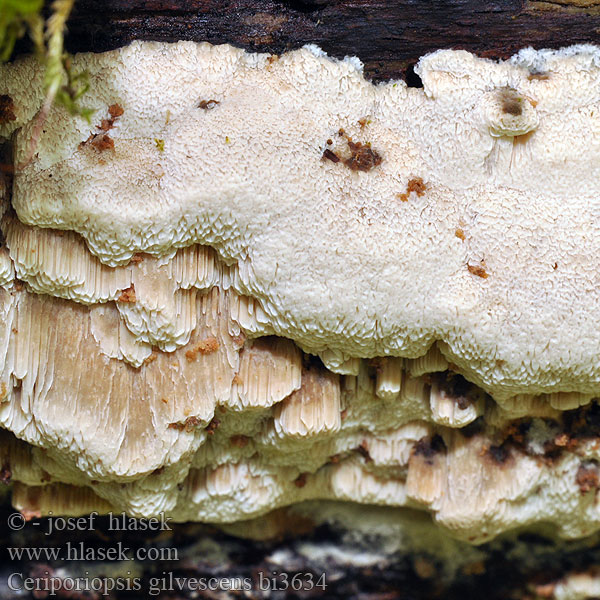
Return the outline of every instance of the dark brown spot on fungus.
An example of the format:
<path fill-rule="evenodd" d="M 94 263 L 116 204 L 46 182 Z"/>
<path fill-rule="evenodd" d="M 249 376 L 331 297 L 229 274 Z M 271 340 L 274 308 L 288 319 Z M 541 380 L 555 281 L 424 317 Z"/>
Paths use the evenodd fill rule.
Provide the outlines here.
<path fill-rule="evenodd" d="M 219 101 L 212 99 L 208 100 L 203 100 L 199 102 L 198 107 L 204 110 L 210 110 L 220 103 Z"/>
<path fill-rule="evenodd" d="M 366 440 L 363 440 L 360 445 L 356 448 L 356 450 L 365 460 L 365 462 L 372 462 L 372 458 L 370 455 L 368 447 Z"/>
<path fill-rule="evenodd" d="M 209 423 L 205 429 L 205 430 L 208 434 L 209 435 L 213 435 L 216 430 L 219 426 L 220 424 L 220 420 L 213 418 Z"/>
<path fill-rule="evenodd" d="M 584 494 L 592 490 L 597 490 L 600 486 L 600 480 L 598 466 L 593 460 L 588 462 L 582 463 L 578 469 L 576 476 L 576 482 L 582 494 Z"/>
<path fill-rule="evenodd" d="M 12 99 L 9 95 L 0 95 L 0 124 L 4 124 L 16 120 L 15 107 L 14 101 Z"/>
<path fill-rule="evenodd" d="M 515 116 L 521 116 L 523 109 L 522 103 L 524 99 L 518 95 L 512 90 L 505 90 L 502 94 L 502 102 L 501 107 L 503 112 Z"/>
<path fill-rule="evenodd" d="M 299 488 L 305 487 L 307 478 L 307 473 L 301 473 L 294 481 L 295 486 Z"/>
<path fill-rule="evenodd" d="M 432 465 L 435 457 L 438 454 L 446 451 L 446 446 L 441 436 L 437 434 L 432 437 L 428 436 L 420 439 L 414 446 L 413 454 L 416 456 L 422 456 L 427 464 Z"/>
<path fill-rule="evenodd" d="M 348 146 L 352 155 L 343 161 L 345 165 L 352 170 L 366 172 L 381 164 L 382 160 L 380 155 L 370 147 L 370 144 L 363 144 L 359 142 L 354 142 L 348 140 Z"/>
<path fill-rule="evenodd" d="M 459 409 L 464 410 L 476 402 L 483 394 L 479 388 L 467 380 L 461 375 L 448 370 L 444 372 L 435 374 L 433 376 L 437 381 L 440 388 L 446 395 L 456 403 Z"/>
<path fill-rule="evenodd" d="M 340 162 L 340 158 L 334 152 L 327 148 L 328 149 L 325 149 L 322 156 L 322 160 L 329 160 L 335 163 L 336 163 Z"/>
<path fill-rule="evenodd" d="M 487 450 L 486 455 L 493 460 L 496 464 L 505 464 L 510 457 L 510 452 L 505 443 L 501 445 L 491 445 Z"/>

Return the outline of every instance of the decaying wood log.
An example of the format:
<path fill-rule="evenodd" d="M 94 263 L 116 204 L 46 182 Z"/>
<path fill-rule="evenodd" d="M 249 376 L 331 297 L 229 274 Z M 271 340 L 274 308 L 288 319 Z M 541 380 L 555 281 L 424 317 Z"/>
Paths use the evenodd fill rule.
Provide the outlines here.
<path fill-rule="evenodd" d="M 577 43 L 590 43 L 598 39 L 600 30 L 600 2 L 593 0 L 557 0 L 549 2 L 533 2 L 525 0 L 498 0 L 483 3 L 478 0 L 387 0 L 107 0 L 103 2 L 80 0 L 70 21 L 67 45 L 70 51 L 101 51 L 118 47 L 136 39 L 166 41 L 187 40 L 229 43 L 253 51 L 278 53 L 310 43 L 317 44 L 332 56 L 356 55 L 364 62 L 366 75 L 375 80 L 409 77 L 409 81 L 419 84 L 411 69 L 420 56 L 438 48 L 465 49 L 490 58 L 506 58 L 524 46 L 556 48 Z"/>

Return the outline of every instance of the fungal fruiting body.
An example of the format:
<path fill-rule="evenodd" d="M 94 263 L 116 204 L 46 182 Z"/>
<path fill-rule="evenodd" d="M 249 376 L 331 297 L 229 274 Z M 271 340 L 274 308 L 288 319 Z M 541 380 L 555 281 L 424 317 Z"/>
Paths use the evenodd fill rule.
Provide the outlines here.
<path fill-rule="evenodd" d="M 525 51 L 500 64 L 459 51 L 440 51 L 422 58 L 417 69 L 425 88 L 407 88 L 403 81 L 376 86 L 364 80 L 358 60 L 335 61 L 312 46 L 276 58 L 210 44 L 137 42 L 113 52 L 75 56 L 74 68 L 90 73 L 86 105 L 96 110 L 91 125 L 56 106 L 48 117 L 34 159 L 3 185 L 1 292 L 2 461 L 11 466 L 14 505 L 33 514 L 118 510 L 145 517 L 165 511 L 176 519 L 232 524 L 304 500 L 338 500 L 426 510 L 453 535 L 478 542 L 518 526 L 550 522 L 562 536 L 577 537 L 600 528 L 595 499 L 600 376 L 599 218 L 600 144 L 600 50 L 585 45 L 558 51 Z M 33 59 L 1 67 L 0 80 L 1 137 L 17 165 L 24 156 L 42 100 L 42 73 Z"/>

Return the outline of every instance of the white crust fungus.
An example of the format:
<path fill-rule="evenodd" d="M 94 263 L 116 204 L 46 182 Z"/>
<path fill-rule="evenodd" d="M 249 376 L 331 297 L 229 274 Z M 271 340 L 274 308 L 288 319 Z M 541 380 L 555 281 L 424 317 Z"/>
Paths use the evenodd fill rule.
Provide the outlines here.
<path fill-rule="evenodd" d="M 231 287 L 259 302 L 267 322 L 256 331 L 291 338 L 310 353 L 341 353 L 348 358 L 387 355 L 418 357 L 436 340 L 444 356 L 490 392 L 507 397 L 522 392 L 578 391 L 597 394 L 600 382 L 600 329 L 589 325 L 600 321 L 598 209 L 600 171 L 599 50 L 585 45 L 558 52 L 523 52 L 511 61 L 497 64 L 460 51 L 440 51 L 423 58 L 417 67 L 425 90 L 407 88 L 402 82 L 375 86 L 364 80 L 357 62 L 332 60 L 312 48 L 276 57 L 246 53 L 233 47 L 185 42 L 170 44 L 136 42 L 118 51 L 77 56 L 73 67 L 90 72 L 91 90 L 85 101 L 97 111 L 92 126 L 56 107 L 49 118 L 34 161 L 15 176 L 12 203 L 21 221 L 33 226 L 78 232 L 104 266 L 124 265 L 140 251 L 170 259 L 175 249 L 199 243 L 211 246 L 232 266 Z M 15 160 L 23 158 L 41 96 L 31 92 L 40 76 L 29 59 L 0 70 L 0 92 L 14 99 L 16 119 L 0 125 L 0 136 L 14 136 Z M 161 330 L 156 342 L 168 349 L 185 342 L 191 329 L 187 314 L 162 313 L 157 324 L 136 310 L 127 318 L 134 335 L 154 344 L 152 331 Z M 91 303 L 101 298 L 88 296 L 90 283 L 78 271 L 72 284 L 55 293 Z M 26 262 L 21 267 L 46 292 L 55 266 Z M 107 282 L 104 298 L 116 289 Z M 111 116 L 115 104 L 123 113 Z"/>
<path fill-rule="evenodd" d="M 331 499 L 427 510 L 455 536 L 480 543 L 505 530 L 545 520 L 563 536 L 578 537 L 600 528 L 596 398 L 600 390 L 600 269 L 600 51 L 588 46 L 556 52 L 526 50 L 506 63 L 495 63 L 458 51 L 440 51 L 423 58 L 417 67 L 425 89 L 409 89 L 401 82 L 375 86 L 364 80 L 357 60 L 335 61 L 311 47 L 275 57 L 210 44 L 137 42 L 114 52 L 76 56 L 73 69 L 89 71 L 91 87 L 85 105 L 97 108 L 92 126 L 54 107 L 33 161 L 15 174 L 9 211 L 7 188 L 1 182 L 3 246 L 0 251 L 0 411 L 2 464 L 10 465 L 14 504 L 28 515 L 123 510 L 142 517 L 166 511 L 176 519 L 230 523 L 304 500 Z M 15 120 L 0 121 L 0 141 L 12 144 L 16 163 L 23 157 L 41 98 L 41 74 L 32 59 L 0 67 L 0 94 L 12 98 Z M 563 426 L 564 411 L 581 411 L 574 431 Z"/>

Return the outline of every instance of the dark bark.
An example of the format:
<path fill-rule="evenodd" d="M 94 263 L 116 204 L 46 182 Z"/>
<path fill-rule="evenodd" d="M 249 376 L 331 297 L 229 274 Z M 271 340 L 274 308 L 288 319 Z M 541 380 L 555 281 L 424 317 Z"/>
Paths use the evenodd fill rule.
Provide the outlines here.
<path fill-rule="evenodd" d="M 462 48 L 493 58 L 506 58 L 523 46 L 554 48 L 575 43 L 596 42 L 600 36 L 600 1 L 593 7 L 593 0 L 564 0 L 560 2 L 528 2 L 524 0 L 496 0 L 488 3 L 476 0 L 104 0 L 79 0 L 69 23 L 67 46 L 70 51 L 102 51 L 124 45 L 135 39 L 169 41 L 184 40 L 207 41 L 217 44 L 230 43 L 254 51 L 278 53 L 314 42 L 333 56 L 357 55 L 364 62 L 367 75 L 376 80 L 414 76 L 411 68 L 421 55 L 439 48 Z"/>

